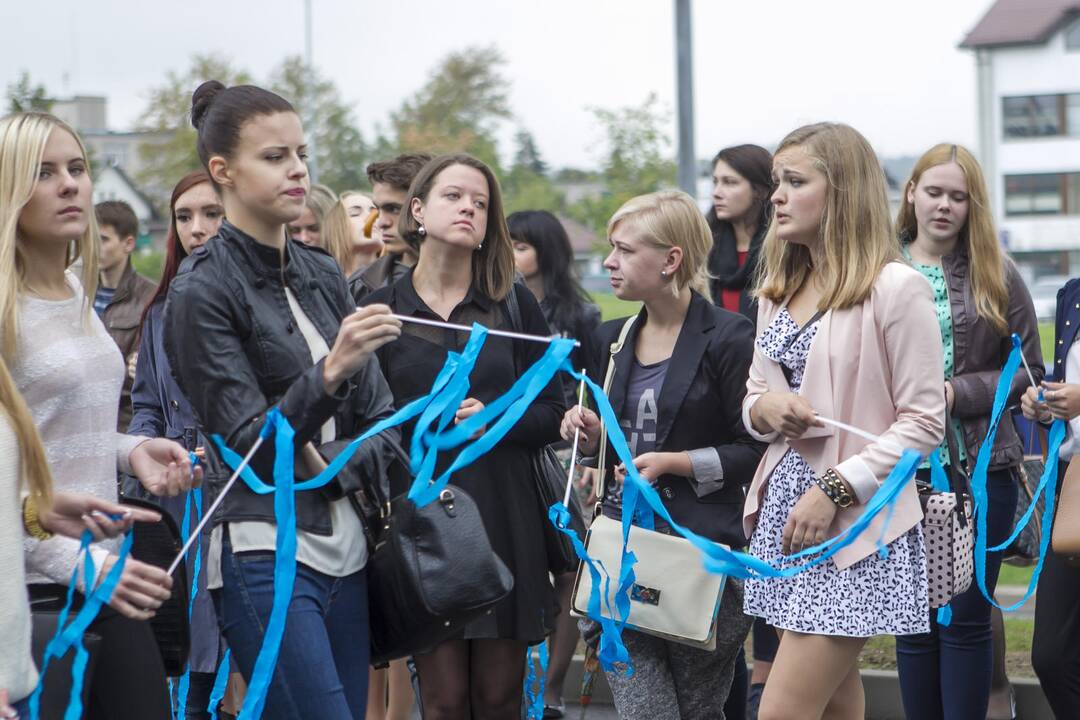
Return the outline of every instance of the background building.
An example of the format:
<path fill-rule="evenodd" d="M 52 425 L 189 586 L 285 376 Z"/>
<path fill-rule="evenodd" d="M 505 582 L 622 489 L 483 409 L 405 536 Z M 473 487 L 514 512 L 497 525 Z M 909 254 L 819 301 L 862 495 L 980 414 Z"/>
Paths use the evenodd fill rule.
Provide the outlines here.
<path fill-rule="evenodd" d="M 979 153 L 991 194 L 991 202 L 1003 242 L 1020 266 L 1037 301 L 1061 285 L 1064 277 L 1080 274 L 1080 0 L 997 0 L 960 45 L 975 52 L 977 68 L 977 106 Z"/>

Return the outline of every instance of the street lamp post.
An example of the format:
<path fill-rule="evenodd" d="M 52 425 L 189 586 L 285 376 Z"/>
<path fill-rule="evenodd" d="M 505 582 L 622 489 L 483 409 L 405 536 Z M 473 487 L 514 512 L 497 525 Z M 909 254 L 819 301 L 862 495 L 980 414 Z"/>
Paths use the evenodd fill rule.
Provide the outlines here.
<path fill-rule="evenodd" d="M 675 37 L 677 69 L 678 137 L 678 184 L 682 190 L 696 198 L 696 188 L 697 172 L 694 145 L 694 131 L 692 67 L 693 63 L 692 44 L 691 0 L 675 0 Z"/>
<path fill-rule="evenodd" d="M 315 95 L 315 79 L 313 53 L 312 14 L 312 0 L 304 0 L 305 32 L 305 53 L 304 57 L 305 69 L 304 118 L 307 131 L 308 161 L 308 171 L 311 183 L 316 183 L 317 177 L 316 144 L 314 135 L 315 123 L 314 103 Z"/>

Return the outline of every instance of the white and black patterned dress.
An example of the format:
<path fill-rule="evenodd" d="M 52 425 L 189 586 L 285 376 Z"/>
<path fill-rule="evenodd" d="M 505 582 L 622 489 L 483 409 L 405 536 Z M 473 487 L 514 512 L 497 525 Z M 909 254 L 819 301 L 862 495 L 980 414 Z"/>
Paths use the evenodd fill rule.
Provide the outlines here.
<path fill-rule="evenodd" d="M 885 559 L 874 553 L 842 571 L 830 560 L 787 579 L 746 580 L 744 607 L 747 614 L 764 618 L 771 626 L 799 632 L 854 637 L 867 637 L 880 634 L 902 635 L 929 632 L 928 584 L 924 540 L 920 523 L 888 545 Z M 782 532 L 790 513 L 804 493 L 816 483 L 813 470 L 797 451 L 789 449 L 771 474 L 750 546 L 750 553 L 781 569 L 795 565 L 781 551 Z M 799 334 L 799 327 L 784 307 L 757 340 L 757 349 L 786 368 L 792 392 L 799 391 L 809 350 L 819 325 L 816 321 Z"/>

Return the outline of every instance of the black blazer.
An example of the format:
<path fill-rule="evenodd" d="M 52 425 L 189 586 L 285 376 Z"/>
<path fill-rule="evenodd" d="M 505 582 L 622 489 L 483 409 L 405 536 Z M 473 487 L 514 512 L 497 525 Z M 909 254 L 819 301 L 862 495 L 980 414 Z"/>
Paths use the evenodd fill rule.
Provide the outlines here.
<path fill-rule="evenodd" d="M 656 487 L 673 519 L 702 536 L 740 548 L 747 544 L 741 524 L 745 487 L 749 485 L 767 445 L 753 439 L 743 427 L 742 406 L 754 343 L 754 327 L 745 317 L 716 307 L 694 292 L 658 400 L 656 452 L 676 452 L 708 447 L 717 449 L 724 475 L 722 487 L 699 498 L 692 479 L 669 474 L 659 477 Z M 631 329 L 621 352 L 615 356 L 615 375 L 608 395 L 617 417 L 622 414 L 637 334 L 647 318 L 644 307 Z M 590 364 L 590 375 L 598 384 L 603 382 L 611 344 L 616 342 L 626 319 L 605 322 L 597 331 L 594 345 L 597 349 Z M 609 446 L 607 479 L 610 483 L 617 460 Z"/>
<path fill-rule="evenodd" d="M 1080 327 L 1080 278 L 1072 278 L 1058 291 L 1055 318 L 1054 364 L 1052 373 L 1046 380 L 1056 382 L 1065 382 L 1066 361 L 1069 350 L 1076 339 L 1077 331 Z M 1079 382 L 1079 378 L 1068 378 L 1069 382 Z"/>

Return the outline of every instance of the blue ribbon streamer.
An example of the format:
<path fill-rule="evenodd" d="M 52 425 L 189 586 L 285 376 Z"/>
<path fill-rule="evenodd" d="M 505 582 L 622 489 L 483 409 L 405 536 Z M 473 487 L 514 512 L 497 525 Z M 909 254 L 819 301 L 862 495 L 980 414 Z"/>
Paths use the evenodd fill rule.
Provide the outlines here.
<path fill-rule="evenodd" d="M 225 694 L 229 676 L 231 649 L 227 648 L 220 662 L 210 696 L 207 711 L 210 716 L 210 720 L 217 720 L 218 710 L 218 706 Z"/>
<path fill-rule="evenodd" d="M 181 532 L 182 536 L 187 539 L 191 525 L 192 506 L 194 505 L 196 516 L 195 526 L 198 526 L 202 518 L 202 492 L 200 488 L 193 488 L 187 494 Z M 189 629 L 198 590 L 198 580 L 201 569 L 201 561 L 202 537 L 195 542 L 195 553 L 188 611 Z M 190 684 L 190 659 L 179 682 L 177 693 L 177 710 L 176 715 L 181 719 L 185 717 L 187 700 Z M 193 468 L 198 465 L 198 457 L 191 453 Z"/>
<path fill-rule="evenodd" d="M 526 648 L 526 658 L 527 674 L 525 682 L 525 694 L 527 707 L 526 716 L 529 720 L 543 720 L 545 707 L 544 695 L 549 658 L 546 639 L 537 646 L 537 657 L 535 664 L 532 655 L 532 648 Z M 540 685 L 534 690 L 536 684 Z"/>
<path fill-rule="evenodd" d="M 621 640 L 621 633 L 626 624 L 630 606 L 629 591 L 635 579 L 633 569 L 636 558 L 626 549 L 631 524 L 644 519 L 643 526 L 650 527 L 654 513 L 703 553 L 703 565 L 710 572 L 744 578 L 790 577 L 827 561 L 861 534 L 882 511 L 887 511 L 886 528 L 901 491 L 911 481 L 922 458 L 918 452 L 908 449 L 867 504 L 863 512 L 851 526 L 829 540 L 791 555 L 792 559 L 807 559 L 802 564 L 779 569 L 754 556 L 728 549 L 683 527 L 674 521 L 654 488 L 640 477 L 612 406 L 600 387 L 588 377 L 564 363 L 561 370 L 586 383 L 605 426 L 607 437 L 626 470 L 623 494 L 623 548 L 616 595 L 617 622 L 605 617 L 600 612 L 601 569 L 606 576 L 604 585 L 609 588 L 612 576 L 590 559 L 576 534 L 569 526 L 569 513 L 560 502 L 549 509 L 549 520 L 570 539 L 578 556 L 585 564 L 593 579 L 588 616 L 601 625 L 602 630 L 598 658 L 606 671 L 614 670 L 616 663 L 625 664 L 627 676 L 632 674 L 627 651 Z M 642 508 L 636 508 L 639 499 L 646 501 Z M 879 547 L 884 548 L 884 544 L 879 538 Z"/>
<path fill-rule="evenodd" d="M 86 666 L 89 656 L 83 644 L 83 637 L 87 628 L 97 616 L 103 604 L 109 601 L 122 573 L 133 542 L 133 530 L 127 533 L 122 544 L 116 561 L 99 586 L 92 591 L 95 573 L 94 562 L 88 548 L 94 538 L 88 530 L 82 533 L 80 549 L 84 556 L 84 586 L 87 590 L 83 606 L 69 625 L 64 627 L 72 607 L 79 568 L 74 569 L 68 589 L 65 605 L 58 616 L 57 631 L 46 647 L 38 683 L 29 700 L 31 720 L 38 720 L 40 713 L 40 698 L 47 669 L 51 659 L 63 657 L 70 648 L 75 647 L 76 653 L 72 668 L 72 685 L 64 720 L 79 720 L 82 716 L 82 689 Z"/>
<path fill-rule="evenodd" d="M 987 476 L 996 433 L 1005 411 L 1013 379 L 1021 364 L 1022 343 L 1018 335 L 1013 334 L 1011 351 L 1001 371 L 993 402 L 988 432 L 979 449 L 975 467 L 971 477 L 971 486 L 976 522 L 974 559 L 976 583 L 980 591 L 990 604 L 1004 611 L 1013 611 L 1023 606 L 1035 591 L 1049 546 L 1056 499 L 1057 479 L 1060 447 L 1066 436 L 1066 426 L 1063 420 L 1056 420 L 1050 428 L 1048 450 L 1044 472 L 1030 506 L 1010 538 L 1014 539 L 1030 519 L 1040 491 L 1045 493 L 1045 501 L 1039 559 L 1036 564 L 1026 593 L 1020 600 L 1008 607 L 1000 606 L 986 588 L 986 565 L 988 552 L 1003 549 L 1009 542 L 991 548 L 987 546 L 988 483 Z"/>

